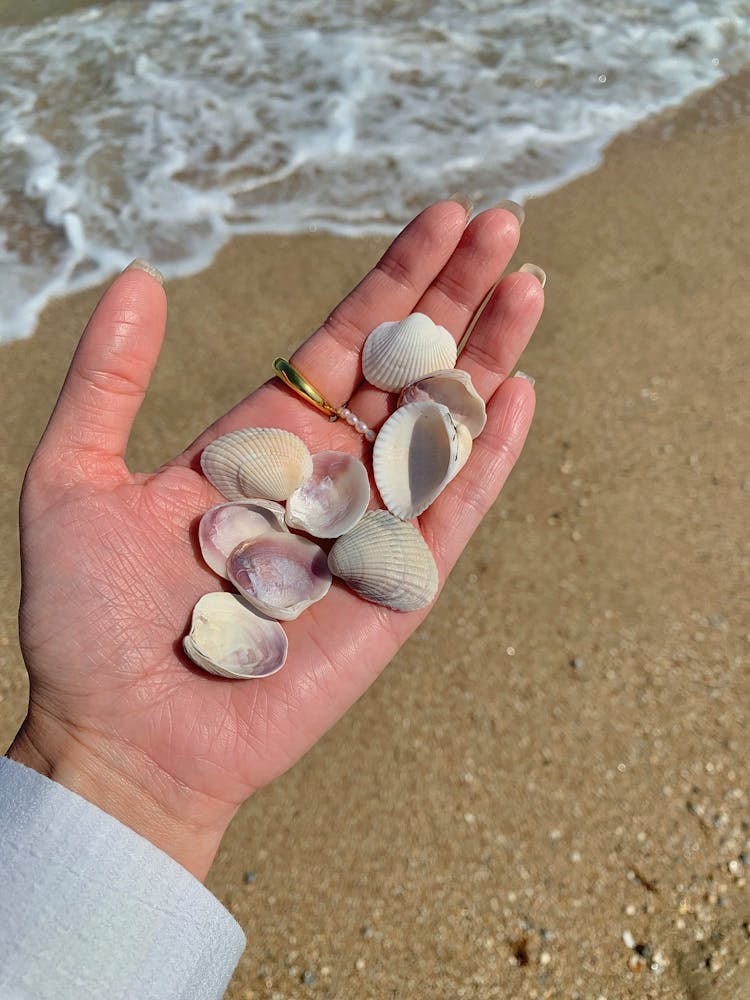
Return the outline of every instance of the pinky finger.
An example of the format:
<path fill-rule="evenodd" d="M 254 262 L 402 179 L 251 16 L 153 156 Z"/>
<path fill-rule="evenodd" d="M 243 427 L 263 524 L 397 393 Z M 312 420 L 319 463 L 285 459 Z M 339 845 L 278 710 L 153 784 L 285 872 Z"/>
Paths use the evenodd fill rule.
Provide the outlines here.
<path fill-rule="evenodd" d="M 471 536 L 503 487 L 523 448 L 533 417 L 535 406 L 533 383 L 525 377 L 519 376 L 505 380 L 492 397 L 488 406 L 486 426 L 474 443 L 470 457 L 465 466 L 420 519 L 421 530 L 436 559 L 441 579 L 445 578 L 461 554 Z"/>

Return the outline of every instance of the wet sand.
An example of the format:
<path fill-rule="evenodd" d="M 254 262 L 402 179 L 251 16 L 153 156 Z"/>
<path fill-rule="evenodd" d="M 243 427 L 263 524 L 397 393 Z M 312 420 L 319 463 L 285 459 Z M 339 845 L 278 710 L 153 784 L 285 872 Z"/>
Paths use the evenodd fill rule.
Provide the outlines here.
<path fill-rule="evenodd" d="M 750 118 L 734 118 L 748 82 L 740 78 L 611 146 L 603 168 L 528 206 L 518 262 L 532 259 L 548 271 L 548 308 L 521 366 L 537 377 L 538 413 L 521 463 L 446 585 L 439 607 L 362 700 L 291 772 L 245 804 L 226 837 L 207 883 L 246 928 L 249 944 L 229 991 L 229 998 L 532 998 L 726 1000 L 750 996 L 750 788 L 748 784 L 748 471 L 750 186 L 747 177 Z M 377 258 L 384 241 L 311 236 L 237 239 L 200 275 L 170 284 L 169 339 L 132 439 L 131 463 L 149 469 L 183 446 L 210 420 L 267 377 L 270 360 L 302 338 Z M 17 568 L 15 510 L 23 470 L 45 422 L 77 336 L 99 292 L 52 303 L 32 340 L 0 348 L 1 582 L 7 599 L 0 615 L 0 742 L 8 744 L 25 711 L 26 688 L 16 637 Z"/>
<path fill-rule="evenodd" d="M 27 25 L 35 24 L 47 17 L 57 17 L 80 8 L 95 6 L 100 7 L 106 6 L 113 0 L 55 0 L 4 0 L 0 0 L 0 27 Z"/>

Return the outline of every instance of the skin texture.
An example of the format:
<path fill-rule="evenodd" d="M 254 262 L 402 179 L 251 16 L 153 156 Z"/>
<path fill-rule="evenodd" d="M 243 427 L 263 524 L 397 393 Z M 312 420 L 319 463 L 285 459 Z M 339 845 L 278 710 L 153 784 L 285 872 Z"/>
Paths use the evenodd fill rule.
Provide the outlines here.
<path fill-rule="evenodd" d="M 130 267 L 106 291 L 87 326 L 47 428 L 29 466 L 21 499 L 22 595 L 20 613 L 21 644 L 30 678 L 30 711 L 8 754 L 71 788 L 155 843 L 199 878 L 204 878 L 232 815 L 248 796 L 291 766 L 369 686 L 428 612 L 400 613 L 365 602 L 338 583 L 296 621 L 285 623 L 291 649 L 285 669 L 264 680 L 234 681 L 213 677 L 191 666 L 180 644 L 198 597 L 223 585 L 202 563 L 195 541 L 199 516 L 223 499 L 199 472 L 201 448 L 219 435 L 244 426 L 282 426 L 300 435 L 311 450 L 344 449 L 369 462 L 370 446 L 341 422 L 333 424 L 272 379 L 222 417 L 180 455 L 153 474 L 131 473 L 123 462 L 128 436 L 158 356 L 166 324 L 166 294 L 158 281 L 144 270 Z M 334 401 L 350 400 L 353 411 L 376 430 L 395 405 L 395 397 L 362 384 L 359 356 L 367 333 L 379 323 L 421 310 L 461 339 L 488 291 L 495 288 L 459 359 L 488 405 L 488 423 L 463 470 L 418 522 L 436 558 L 442 583 L 482 517 L 499 492 L 521 450 L 533 416 L 535 393 L 528 381 L 509 377 L 542 312 L 543 290 L 535 275 L 512 273 L 494 287 L 517 246 L 520 225 L 509 211 L 491 208 L 468 223 L 464 207 L 450 200 L 427 208 L 402 232 L 373 270 L 299 349 L 292 361 Z"/>

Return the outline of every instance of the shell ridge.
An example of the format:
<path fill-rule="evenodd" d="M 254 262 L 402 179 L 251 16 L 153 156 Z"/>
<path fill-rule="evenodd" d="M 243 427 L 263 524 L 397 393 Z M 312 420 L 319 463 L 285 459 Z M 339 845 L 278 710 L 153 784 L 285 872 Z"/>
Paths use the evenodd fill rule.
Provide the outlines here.
<path fill-rule="evenodd" d="M 280 428 L 251 427 L 228 432 L 208 444 L 201 455 L 201 468 L 211 483 L 230 500 L 248 497 L 272 500 L 284 500 L 312 474 L 312 458 L 304 442 L 297 435 Z"/>
<path fill-rule="evenodd" d="M 417 610 L 430 604 L 437 591 L 437 569 L 432 553 L 417 528 L 386 511 L 369 511 L 354 529 L 337 540 L 329 555 L 329 567 L 333 573 L 342 579 L 359 595 L 374 602 L 403 611 Z"/>
<path fill-rule="evenodd" d="M 455 367 L 457 355 L 457 344 L 448 330 L 436 324 L 424 314 L 414 313 L 402 320 L 381 324 L 372 331 L 365 342 L 362 355 L 362 366 L 365 379 L 385 391 L 396 391 L 433 371 Z"/>

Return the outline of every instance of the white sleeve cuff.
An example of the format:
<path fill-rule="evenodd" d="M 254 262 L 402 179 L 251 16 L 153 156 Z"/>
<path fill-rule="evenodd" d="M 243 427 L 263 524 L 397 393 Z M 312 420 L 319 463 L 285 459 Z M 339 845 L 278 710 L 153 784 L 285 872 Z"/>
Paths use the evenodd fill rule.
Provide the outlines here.
<path fill-rule="evenodd" d="M 70 790 L 5 757 L 0 759 L 0 997 L 8 1000 L 220 1000 L 246 944 L 242 929 L 215 897 L 182 866 L 145 839 Z"/>

